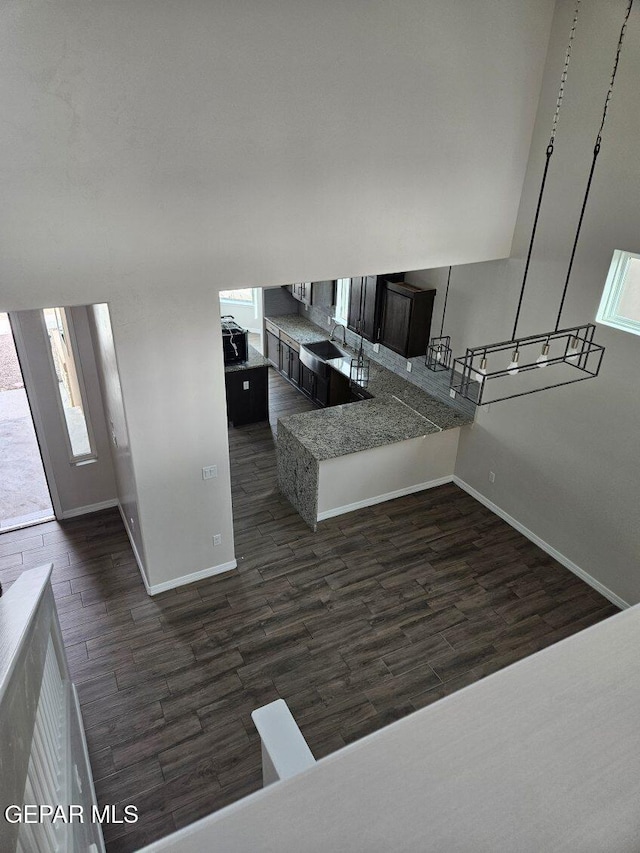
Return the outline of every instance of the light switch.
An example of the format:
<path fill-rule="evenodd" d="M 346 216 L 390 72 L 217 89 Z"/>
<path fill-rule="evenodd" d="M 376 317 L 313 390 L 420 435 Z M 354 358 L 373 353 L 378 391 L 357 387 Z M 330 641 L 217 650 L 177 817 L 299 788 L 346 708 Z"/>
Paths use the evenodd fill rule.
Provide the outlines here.
<path fill-rule="evenodd" d="M 248 380 L 244 380 L 246 381 L 243 381 L 243 390 L 245 391 L 249 390 L 250 384 Z"/>
<path fill-rule="evenodd" d="M 203 480 L 211 479 L 213 478 L 217 478 L 218 474 L 217 469 L 217 465 L 213 465 L 211 466 L 207 466 L 202 468 L 202 476 Z"/>

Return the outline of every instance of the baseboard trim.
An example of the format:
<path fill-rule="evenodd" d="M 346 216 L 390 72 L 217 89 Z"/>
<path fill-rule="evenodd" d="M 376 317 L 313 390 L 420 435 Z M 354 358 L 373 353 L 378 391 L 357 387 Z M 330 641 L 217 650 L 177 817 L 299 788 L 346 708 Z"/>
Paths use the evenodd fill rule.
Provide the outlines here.
<path fill-rule="evenodd" d="M 117 499 L 112 499 L 100 502 L 75 508 L 70 510 L 63 511 L 60 519 L 65 520 L 79 516 L 92 513 L 111 508 L 118 507 L 119 503 Z"/>
<path fill-rule="evenodd" d="M 145 587 L 148 594 L 151 595 L 150 588 L 146 576 L 146 572 L 143 561 L 139 553 L 131 531 L 128 519 L 119 500 L 117 504 L 131 547 Z"/>
<path fill-rule="evenodd" d="M 145 583 L 148 593 L 152 596 L 172 589 L 230 571 L 237 568 L 237 562 L 235 559 L 226 563 L 211 567 L 158 584 L 150 585 Z"/>
<path fill-rule="evenodd" d="M 454 483 L 477 500 L 548 554 L 554 559 L 601 594 L 620 609 L 627 609 L 630 605 L 607 587 L 521 523 L 459 477 L 454 475 L 452 479 Z"/>
<path fill-rule="evenodd" d="M 129 526 L 127 518 L 119 501 L 117 504 L 119 510 L 146 590 L 149 596 L 155 595 L 184 585 L 229 571 L 237 568 L 237 562 L 235 559 L 226 563 L 211 567 L 158 584 L 149 584 L 143 562 L 138 551 Z"/>
<path fill-rule="evenodd" d="M 317 520 L 318 522 L 353 511 L 417 492 L 433 488 L 450 483 L 454 480 L 452 474 L 429 481 L 424 482 L 356 502 L 318 513 Z"/>

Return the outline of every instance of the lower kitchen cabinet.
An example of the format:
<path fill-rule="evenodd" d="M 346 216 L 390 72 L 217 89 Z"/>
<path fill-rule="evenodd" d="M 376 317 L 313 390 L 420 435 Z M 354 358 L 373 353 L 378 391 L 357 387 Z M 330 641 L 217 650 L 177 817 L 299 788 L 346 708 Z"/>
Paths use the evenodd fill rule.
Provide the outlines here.
<path fill-rule="evenodd" d="M 225 380 L 228 418 L 234 427 L 267 420 L 269 416 L 268 405 L 268 368 L 267 365 L 243 370 L 232 371 L 225 373 Z"/>
<path fill-rule="evenodd" d="M 296 385 L 300 385 L 300 372 L 301 366 L 298 351 L 281 340 L 280 343 L 280 369 L 284 376 Z"/>
<path fill-rule="evenodd" d="M 267 329 L 266 334 L 266 357 L 278 371 L 281 369 L 280 362 L 280 341 L 278 337 Z"/>
<path fill-rule="evenodd" d="M 322 377 L 315 373 L 306 366 L 301 364 L 300 367 L 300 386 L 303 392 L 314 402 L 323 407 L 329 406 L 329 391 L 330 385 L 329 380 Z"/>
<path fill-rule="evenodd" d="M 338 371 L 333 371 L 331 375 L 329 387 L 329 406 L 335 406 L 353 402 L 371 399 L 372 395 L 366 390 L 360 386 L 351 384 L 349 377 Z"/>

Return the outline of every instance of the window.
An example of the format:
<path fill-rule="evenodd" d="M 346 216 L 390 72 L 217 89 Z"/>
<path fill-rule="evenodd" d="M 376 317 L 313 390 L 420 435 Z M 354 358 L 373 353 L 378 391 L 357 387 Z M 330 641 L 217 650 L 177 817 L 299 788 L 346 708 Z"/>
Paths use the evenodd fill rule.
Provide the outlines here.
<path fill-rule="evenodd" d="M 91 460 L 96 458 L 93 445 L 86 404 L 86 395 L 80 366 L 76 356 L 77 348 L 70 312 L 58 307 L 42 310 L 52 358 L 51 362 L 65 424 L 71 461 L 77 463 Z"/>
<path fill-rule="evenodd" d="M 343 278 L 336 281 L 336 294 L 335 321 L 346 326 L 348 321 L 348 317 L 349 295 L 351 278 Z"/>
<path fill-rule="evenodd" d="M 228 301 L 250 305 L 253 304 L 253 289 L 248 288 L 246 289 L 239 289 L 220 291 L 219 296 L 220 300 Z"/>
<path fill-rule="evenodd" d="M 640 335 L 640 255 L 619 250 L 615 250 L 598 312 L 595 321 L 635 334 Z"/>

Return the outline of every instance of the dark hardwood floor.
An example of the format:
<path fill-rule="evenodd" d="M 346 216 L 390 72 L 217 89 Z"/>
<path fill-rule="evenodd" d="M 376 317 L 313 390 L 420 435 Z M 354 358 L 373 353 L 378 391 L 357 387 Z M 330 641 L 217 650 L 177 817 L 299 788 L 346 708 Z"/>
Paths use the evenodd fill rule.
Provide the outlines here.
<path fill-rule="evenodd" d="M 268 423 L 230 430 L 237 571 L 148 598 L 116 510 L 61 523 L 53 522 L 0 536 L 0 579 L 8 586 L 23 570 L 52 560 L 54 588 L 72 676 L 78 686 L 99 803 L 136 804 L 141 819 L 137 825 L 105 827 L 108 852 L 131 851 L 261 787 L 260 743 L 250 718 L 251 710 L 280 696 L 287 701 L 316 758 L 325 755 L 492 672 L 615 613 L 615 607 L 461 490 L 451 484 L 323 522 L 314 535 L 277 491 L 273 439 Z M 271 370 L 271 410 L 278 413 L 306 410 L 311 406 Z"/>

